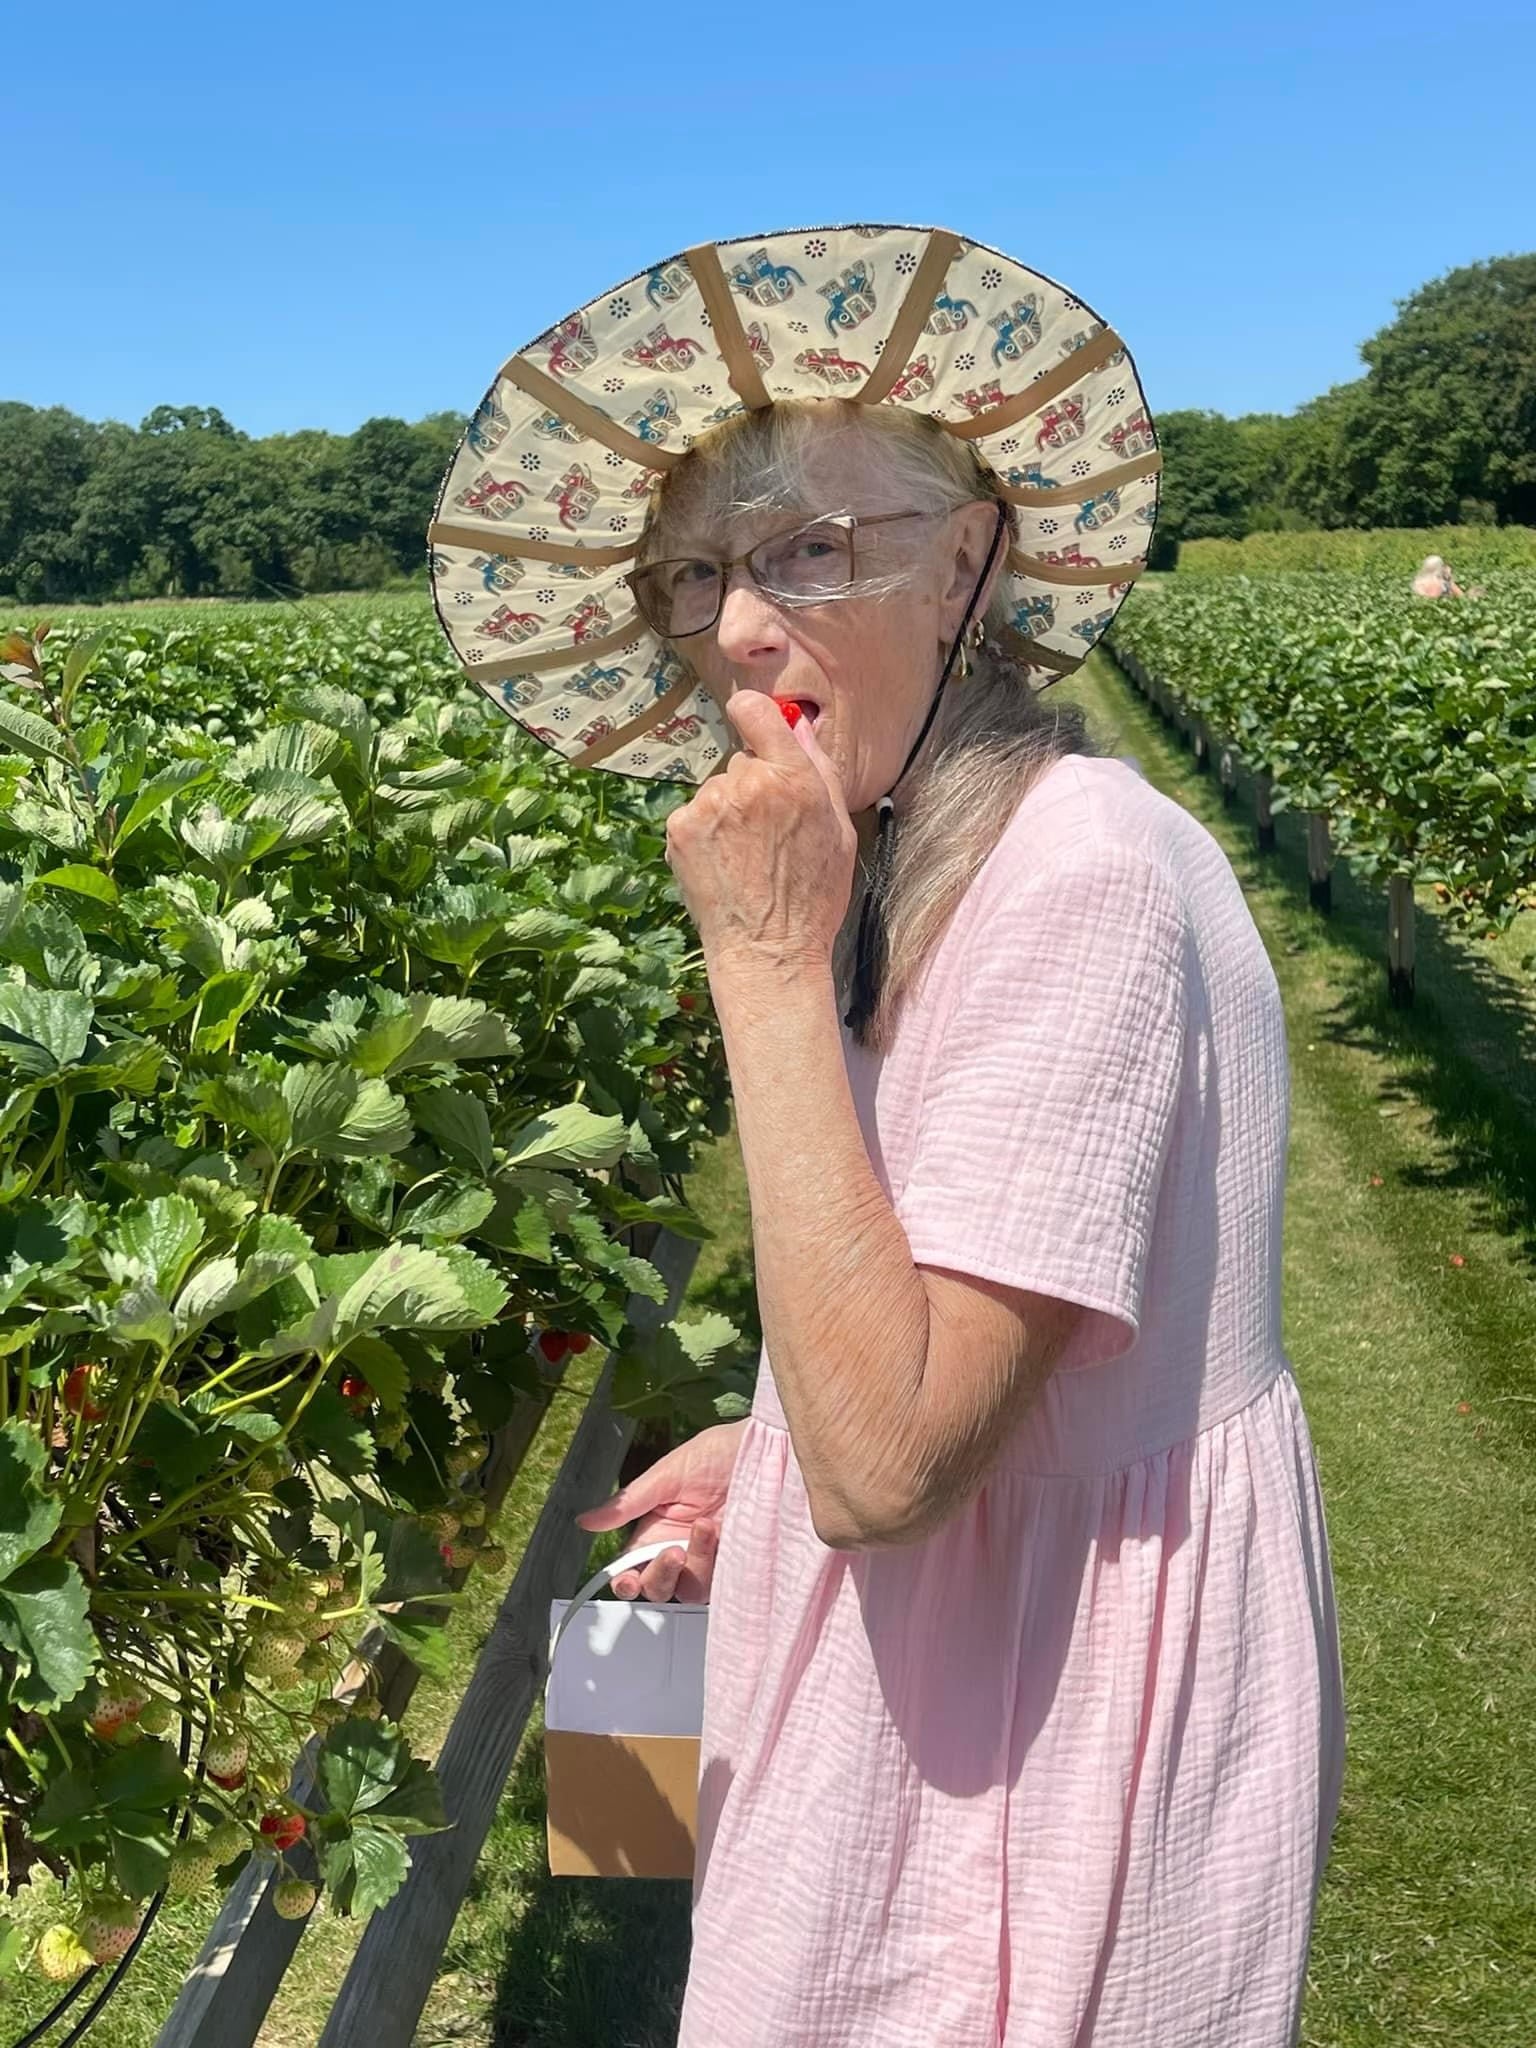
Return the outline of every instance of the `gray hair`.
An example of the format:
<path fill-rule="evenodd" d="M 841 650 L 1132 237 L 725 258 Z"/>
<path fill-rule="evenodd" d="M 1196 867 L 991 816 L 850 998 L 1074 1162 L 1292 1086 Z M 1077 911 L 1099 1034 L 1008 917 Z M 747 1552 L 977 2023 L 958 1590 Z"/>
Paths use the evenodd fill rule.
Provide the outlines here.
<path fill-rule="evenodd" d="M 971 653 L 968 677 L 953 670 L 925 744 L 893 798 L 899 824 L 884 904 L 885 964 L 876 1008 L 861 1042 L 880 1050 L 889 1044 L 903 999 L 913 990 L 970 885 L 1034 782 L 1060 758 L 1097 752 L 1077 707 L 1041 705 L 1013 631 L 1005 578 L 1000 577 L 984 620 L 984 643 Z M 876 453 L 877 492 L 895 509 L 910 506 L 938 516 L 980 499 L 1002 502 L 999 481 L 975 450 L 923 413 L 830 399 L 781 401 L 764 411 L 737 414 L 699 439 L 656 490 L 641 538 L 639 559 L 655 559 L 683 517 L 704 531 L 717 533 L 728 522 L 781 510 L 789 517 L 834 509 L 809 503 L 806 452 L 832 434 L 851 434 Z M 834 970 L 841 993 L 851 981 L 861 891 L 856 891 L 834 949 Z M 841 598 L 879 598 L 903 586 L 907 571 L 899 567 L 884 576 L 861 577 Z M 920 535 L 895 542 L 910 563 L 925 542 Z M 1009 506 L 1010 537 L 1017 522 Z"/>

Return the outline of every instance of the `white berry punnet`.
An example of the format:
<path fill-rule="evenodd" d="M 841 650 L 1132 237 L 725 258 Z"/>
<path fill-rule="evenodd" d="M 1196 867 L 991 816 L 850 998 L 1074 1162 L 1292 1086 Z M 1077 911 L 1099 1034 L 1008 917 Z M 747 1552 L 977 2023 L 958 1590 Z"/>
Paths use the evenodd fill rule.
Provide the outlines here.
<path fill-rule="evenodd" d="M 74 1929 L 63 1925 L 56 1925 L 47 1929 L 40 1939 L 36 1952 L 37 1967 L 44 1978 L 55 1983 L 71 1982 L 92 1966 L 92 1956 Z"/>
<path fill-rule="evenodd" d="M 85 1917 L 81 1932 L 84 1944 L 94 1962 L 99 1965 L 115 1962 L 125 1954 L 137 1934 L 142 1917 L 141 1909 L 125 1901 L 109 1901 L 95 1907 Z"/>
<path fill-rule="evenodd" d="M 293 1920 L 304 1919 L 313 1909 L 319 1895 L 316 1887 L 300 1879 L 288 1879 L 277 1885 L 273 1893 L 273 1907 L 282 1918 Z"/>

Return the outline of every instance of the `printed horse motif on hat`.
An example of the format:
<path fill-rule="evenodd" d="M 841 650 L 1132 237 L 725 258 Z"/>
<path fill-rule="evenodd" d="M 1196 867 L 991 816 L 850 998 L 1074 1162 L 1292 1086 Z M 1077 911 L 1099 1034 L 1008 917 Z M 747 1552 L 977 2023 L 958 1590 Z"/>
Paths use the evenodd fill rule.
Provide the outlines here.
<path fill-rule="evenodd" d="M 612 624 L 612 616 L 601 599 L 589 598 L 582 602 L 560 622 L 571 630 L 573 643 L 577 645 L 608 630 Z"/>
<path fill-rule="evenodd" d="M 830 386 L 861 383 L 870 376 L 869 367 L 861 362 L 847 360 L 833 350 L 806 350 L 795 357 L 795 367 L 803 373 L 809 375 Z"/>
<path fill-rule="evenodd" d="M 1058 551 L 1041 551 L 1038 559 L 1049 564 L 1074 567 L 1097 568 L 1102 566 L 1101 559 L 1084 555 L 1077 543 L 1071 543 Z"/>
<path fill-rule="evenodd" d="M 936 300 L 924 330 L 928 334 L 939 336 L 964 329 L 972 317 L 979 318 L 979 311 L 975 304 L 967 300 L 954 298 L 942 293 Z"/>
<path fill-rule="evenodd" d="M 584 315 L 578 313 L 569 317 L 541 339 L 540 345 L 548 348 L 548 369 L 552 375 L 564 379 L 590 367 L 597 359 L 599 350 L 592 338 L 590 327 Z"/>
<path fill-rule="evenodd" d="M 1026 600 L 1015 608 L 1010 623 L 1014 629 L 1029 638 L 1041 638 L 1055 626 L 1056 601 L 1048 595 L 1040 595 Z"/>
<path fill-rule="evenodd" d="M 574 446 L 589 438 L 569 422 L 555 412 L 547 412 L 532 420 L 532 430 L 543 438 Z"/>
<path fill-rule="evenodd" d="M 762 323 L 754 321 L 744 327 L 743 334 L 749 351 L 760 370 L 772 369 L 775 360 L 766 329 Z"/>
<path fill-rule="evenodd" d="M 1014 464 L 1004 472 L 1004 481 L 1012 487 L 1045 490 L 1053 490 L 1059 488 L 1058 482 L 1046 475 L 1038 462 L 1022 466 Z"/>
<path fill-rule="evenodd" d="M 487 395 L 479 404 L 468 425 L 466 439 L 477 454 L 486 455 L 492 454 L 508 432 L 510 423 L 507 414 L 492 395 Z"/>
<path fill-rule="evenodd" d="M 564 475 L 546 494 L 545 501 L 556 505 L 559 523 L 569 530 L 586 523 L 597 504 L 600 492 L 589 470 L 583 465 L 573 464 Z"/>
<path fill-rule="evenodd" d="M 702 353 L 701 345 L 690 338 L 673 339 L 664 324 L 656 328 L 642 341 L 623 351 L 623 360 L 636 366 L 678 373 L 690 369 L 695 358 Z"/>
<path fill-rule="evenodd" d="M 684 262 L 675 260 L 650 270 L 645 289 L 646 299 L 654 307 L 677 302 L 686 297 L 693 285 L 692 275 Z"/>
<path fill-rule="evenodd" d="M 1080 533 L 1106 528 L 1119 516 L 1121 501 L 1118 489 L 1110 488 L 1095 498 L 1089 498 L 1083 501 L 1073 522 L 1074 530 Z"/>
<path fill-rule="evenodd" d="M 1000 382 L 994 381 L 975 390 L 965 391 L 958 394 L 958 401 L 972 417 L 978 417 L 1004 404 L 1004 395 Z"/>
<path fill-rule="evenodd" d="M 483 587 L 488 592 L 506 592 L 516 587 L 523 579 L 526 573 L 523 563 L 507 556 L 482 554 L 472 557 L 469 568 L 480 575 Z"/>
<path fill-rule="evenodd" d="M 925 354 L 908 364 L 891 388 L 890 398 L 897 401 L 910 402 L 931 394 L 935 386 L 935 373 L 930 357 Z"/>
<path fill-rule="evenodd" d="M 1072 635 L 1080 638 L 1090 647 L 1096 643 L 1111 622 L 1114 616 L 1113 608 L 1096 613 L 1092 618 L 1075 622 L 1071 628 Z"/>
<path fill-rule="evenodd" d="M 679 413 L 673 393 L 659 390 L 642 403 L 636 411 L 625 418 L 623 423 L 640 441 L 661 445 L 667 441 L 673 428 L 679 424 Z"/>
<path fill-rule="evenodd" d="M 498 479 L 484 470 L 475 482 L 455 495 L 454 502 L 459 509 L 483 513 L 488 517 L 499 520 L 510 517 L 527 495 L 527 486 L 512 478 Z"/>
<path fill-rule="evenodd" d="M 589 662 L 571 678 L 568 687 L 579 694 L 597 701 L 606 701 L 623 690 L 627 680 L 626 670 L 618 667 L 605 667 Z"/>
<path fill-rule="evenodd" d="M 788 300 L 796 287 L 805 284 L 804 277 L 790 266 L 772 263 L 765 245 L 743 259 L 728 273 L 731 287 L 755 305 L 770 307 Z"/>
<path fill-rule="evenodd" d="M 851 266 L 830 282 L 817 288 L 820 295 L 829 301 L 827 324 L 829 332 L 850 331 L 874 313 L 878 306 L 869 265 L 861 263 Z"/>
<path fill-rule="evenodd" d="M 1040 341 L 1043 331 L 1036 298 L 1032 295 L 1015 301 L 1014 305 L 988 322 L 998 337 L 991 351 L 992 362 L 997 364 L 1005 360 L 1016 361 Z"/>
<path fill-rule="evenodd" d="M 543 629 L 544 621 L 539 613 L 516 613 L 508 606 L 502 606 L 475 627 L 476 635 L 514 645 L 535 636 Z"/>
<path fill-rule="evenodd" d="M 1107 434 L 1101 437 L 1099 445 L 1122 459 L 1131 459 L 1152 451 L 1157 445 L 1150 419 L 1143 410 L 1118 425 Z"/>
<path fill-rule="evenodd" d="M 1042 416 L 1042 424 L 1035 437 L 1036 448 L 1042 450 L 1048 447 L 1059 450 L 1082 438 L 1085 431 L 1083 416 L 1083 401 L 1075 399 L 1063 399 L 1058 404 L 1048 407 Z"/>

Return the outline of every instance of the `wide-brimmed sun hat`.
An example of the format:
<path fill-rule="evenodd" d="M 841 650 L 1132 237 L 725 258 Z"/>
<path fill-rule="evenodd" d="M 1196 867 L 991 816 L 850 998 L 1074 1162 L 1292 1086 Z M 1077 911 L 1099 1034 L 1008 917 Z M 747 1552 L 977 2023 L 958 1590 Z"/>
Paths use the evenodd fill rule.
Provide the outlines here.
<path fill-rule="evenodd" d="M 469 675 L 497 705 L 574 765 L 691 784 L 706 781 L 738 743 L 719 703 L 638 613 L 628 583 L 652 490 L 707 427 L 783 398 L 833 398 L 924 410 L 977 451 L 1018 513 L 1019 533 L 1006 561 L 1010 649 L 1050 682 L 1081 664 L 1143 568 L 1157 510 L 1161 454 L 1134 365 L 1121 337 L 1075 295 L 1011 258 L 946 230 L 901 226 L 845 226 L 764 233 L 688 249 L 605 292 L 506 360 L 478 405 L 445 477 L 429 533 L 432 590 L 440 622 Z"/>

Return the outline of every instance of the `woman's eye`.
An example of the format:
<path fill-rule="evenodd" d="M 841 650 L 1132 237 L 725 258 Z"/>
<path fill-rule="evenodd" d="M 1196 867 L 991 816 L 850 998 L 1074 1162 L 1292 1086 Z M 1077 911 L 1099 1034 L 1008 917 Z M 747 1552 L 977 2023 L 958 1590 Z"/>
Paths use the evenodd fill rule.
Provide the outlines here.
<path fill-rule="evenodd" d="M 716 573 L 715 564 L 701 560 L 688 560 L 671 565 L 670 587 L 675 590 L 706 583 L 713 579 Z"/>

